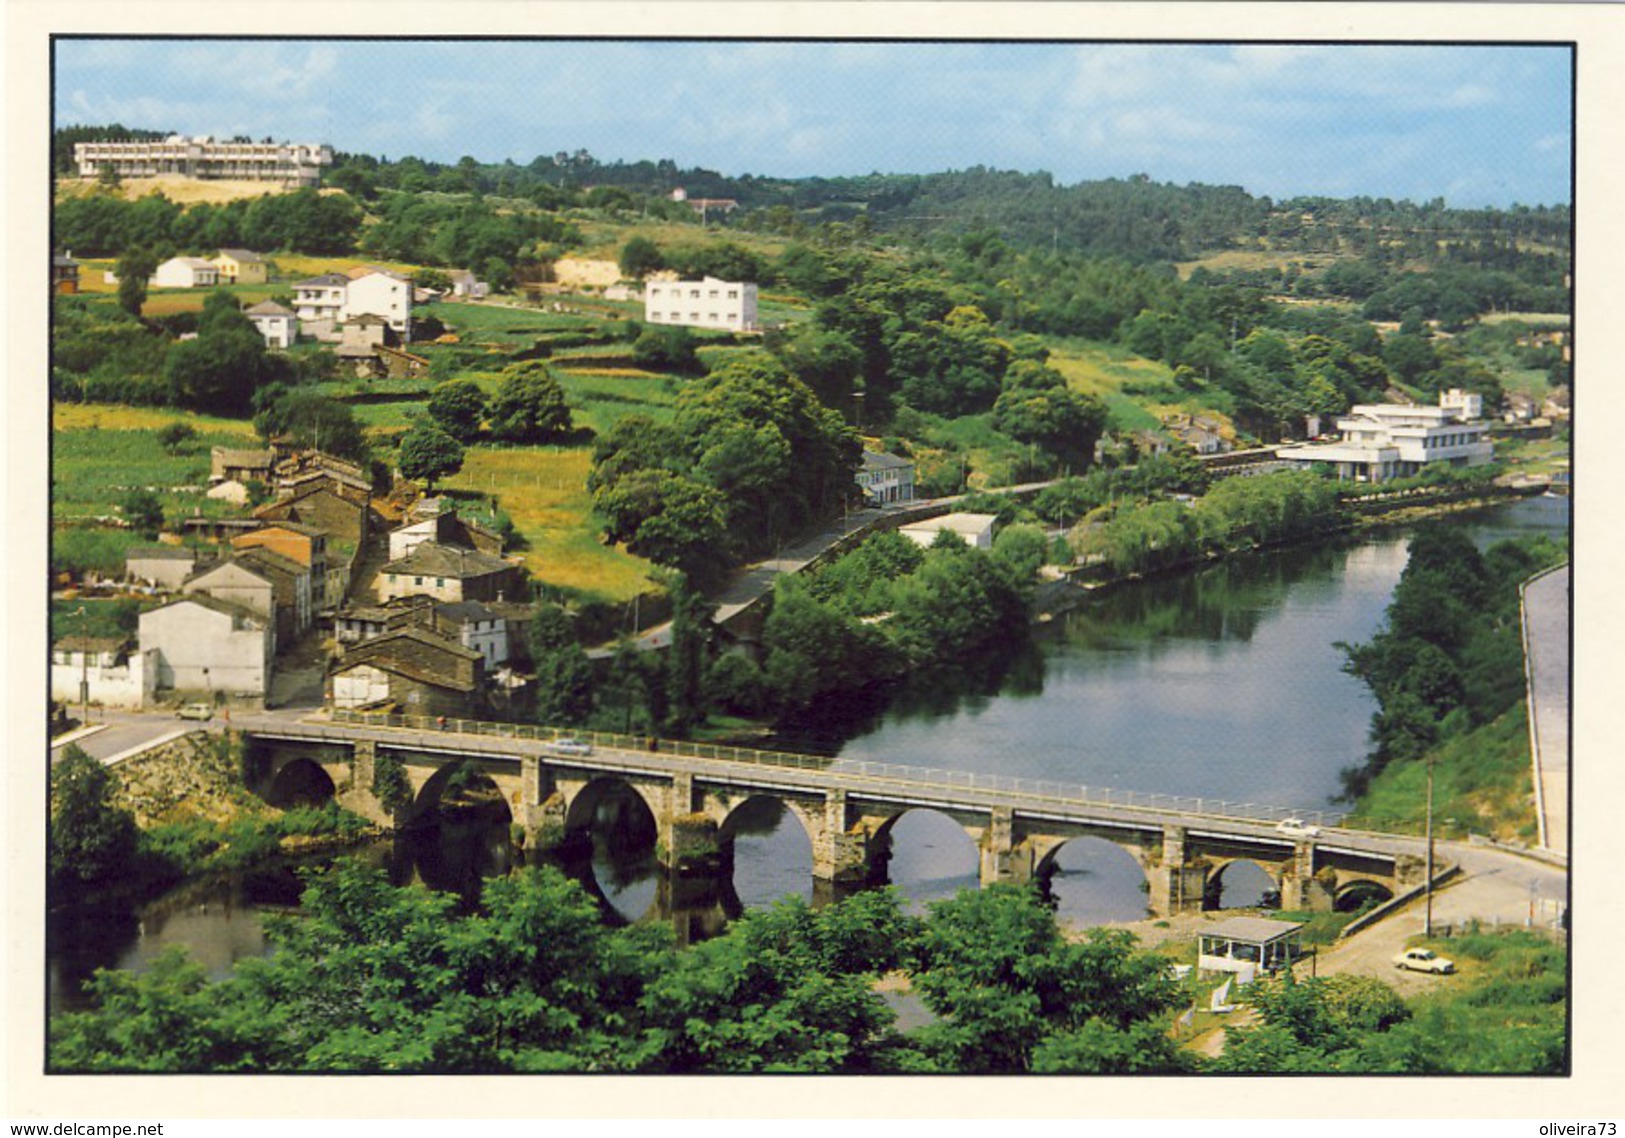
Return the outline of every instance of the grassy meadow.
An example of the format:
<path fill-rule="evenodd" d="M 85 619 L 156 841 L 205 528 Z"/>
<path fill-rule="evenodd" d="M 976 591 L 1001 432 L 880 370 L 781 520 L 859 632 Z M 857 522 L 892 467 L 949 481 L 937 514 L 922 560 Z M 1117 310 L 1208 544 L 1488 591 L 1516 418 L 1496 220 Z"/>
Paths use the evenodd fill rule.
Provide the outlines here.
<path fill-rule="evenodd" d="M 522 447 L 506 449 L 477 447 L 468 449 L 462 471 L 442 483 L 447 489 L 469 491 L 494 497 L 497 506 L 508 515 L 523 543 L 518 552 L 535 578 L 545 586 L 569 590 L 590 598 L 618 602 L 648 591 L 652 564 L 598 540 L 599 528 L 591 515 L 593 501 L 585 485 L 591 461 L 589 448 Z"/>

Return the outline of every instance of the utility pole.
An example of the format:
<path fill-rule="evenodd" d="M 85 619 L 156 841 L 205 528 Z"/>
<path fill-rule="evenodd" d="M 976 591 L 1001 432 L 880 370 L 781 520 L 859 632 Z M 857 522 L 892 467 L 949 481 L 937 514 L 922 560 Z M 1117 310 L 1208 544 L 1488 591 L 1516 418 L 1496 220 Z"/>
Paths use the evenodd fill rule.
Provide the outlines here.
<path fill-rule="evenodd" d="M 88 708 L 88 668 L 89 640 L 86 634 L 86 607 L 81 604 L 75 615 L 80 617 L 81 654 L 81 681 L 80 685 L 81 719 L 81 727 L 89 724 Z"/>
<path fill-rule="evenodd" d="M 1433 804 L 1433 761 L 1431 754 L 1427 760 L 1426 821 L 1425 831 L 1426 837 L 1425 925 L 1424 935 L 1431 938 L 1433 933 L 1432 910 L 1432 900 L 1434 869 Z"/>

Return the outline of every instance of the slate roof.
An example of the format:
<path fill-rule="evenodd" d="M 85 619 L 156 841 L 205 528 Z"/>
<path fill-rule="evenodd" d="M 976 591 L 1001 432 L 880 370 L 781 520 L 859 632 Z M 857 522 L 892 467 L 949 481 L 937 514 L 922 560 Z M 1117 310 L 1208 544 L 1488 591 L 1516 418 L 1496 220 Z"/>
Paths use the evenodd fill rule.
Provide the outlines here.
<path fill-rule="evenodd" d="M 244 310 L 245 315 L 252 316 L 258 315 L 263 316 L 294 316 L 293 311 L 271 300 L 265 300 Z"/>
<path fill-rule="evenodd" d="M 907 469 L 912 468 L 914 464 L 909 460 L 883 452 L 873 452 L 865 450 L 862 456 L 864 469 L 870 471 L 893 469 Z"/>
<path fill-rule="evenodd" d="M 263 467 L 269 469 L 273 459 L 273 453 L 268 449 L 239 449 L 220 447 L 212 450 L 212 457 L 220 465 L 225 466 L 255 468 Z"/>
<path fill-rule="evenodd" d="M 269 585 L 273 584 L 270 579 L 250 565 L 241 563 L 240 558 L 234 557 L 210 563 L 200 568 L 185 578 L 184 584 L 191 584 L 221 570 L 234 566 Z"/>
<path fill-rule="evenodd" d="M 502 619 L 502 614 L 487 605 L 471 601 L 441 603 L 436 606 L 436 611 L 447 619 L 460 623 L 472 621 L 493 621 Z"/>
<path fill-rule="evenodd" d="M 402 640 L 413 642 L 407 650 L 422 653 L 431 658 L 436 655 L 459 657 L 466 662 L 484 662 L 481 654 L 420 627 L 410 626 L 394 630 L 352 646 L 332 671 L 336 675 L 358 666 L 365 665 L 397 673 L 415 681 L 443 688 L 464 692 L 474 691 L 478 684 L 453 678 L 446 666 L 434 667 L 425 661 L 399 655 Z"/>
<path fill-rule="evenodd" d="M 258 614 L 243 606 L 218 599 L 203 593 L 192 593 L 151 609 L 149 613 L 184 604 L 196 604 L 206 609 L 242 620 L 257 628 L 264 628 L 264 619 Z"/>
<path fill-rule="evenodd" d="M 254 532 L 261 532 L 265 530 L 280 529 L 308 537 L 323 537 L 328 536 L 328 531 L 322 528 L 291 521 L 279 520 L 267 520 L 261 522 L 261 529 Z"/>
<path fill-rule="evenodd" d="M 126 553 L 126 562 L 145 560 L 196 560 L 199 555 L 197 551 L 188 547 L 164 545 L 131 546 Z"/>
<path fill-rule="evenodd" d="M 76 635 L 64 637 L 54 642 L 52 646 L 55 650 L 96 654 L 108 652 L 121 653 L 133 644 L 129 637 L 89 637 Z"/>
<path fill-rule="evenodd" d="M 514 568 L 510 563 L 502 559 L 472 550 L 430 542 L 423 542 L 405 557 L 385 565 L 382 571 L 388 573 L 468 579 L 489 575 Z"/>
<path fill-rule="evenodd" d="M 240 263 L 254 263 L 263 262 L 264 258 L 258 253 L 247 250 L 221 248 L 218 255 L 224 258 L 228 257 Z"/>
<path fill-rule="evenodd" d="M 325 288 L 347 286 L 350 278 L 340 273 L 330 272 L 304 281 L 296 282 L 293 287 L 298 288 L 304 287 L 311 288 Z"/>

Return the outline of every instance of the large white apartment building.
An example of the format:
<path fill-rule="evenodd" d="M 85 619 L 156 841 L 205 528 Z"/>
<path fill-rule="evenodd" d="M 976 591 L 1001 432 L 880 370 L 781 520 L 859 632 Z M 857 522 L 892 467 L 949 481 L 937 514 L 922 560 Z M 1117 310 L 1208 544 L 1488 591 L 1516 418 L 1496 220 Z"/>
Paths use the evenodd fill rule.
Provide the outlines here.
<path fill-rule="evenodd" d="M 333 147 L 324 144 L 288 143 L 219 142 L 207 135 L 194 137 L 172 135 L 160 141 L 123 140 L 75 143 L 75 159 L 81 178 L 95 179 L 104 168 L 111 167 L 119 176 L 132 178 L 176 175 L 202 179 L 222 179 L 272 181 L 291 186 L 316 186 L 320 183 L 321 167 L 333 165 Z"/>
<path fill-rule="evenodd" d="M 706 277 L 699 281 L 649 280 L 645 287 L 645 314 L 647 323 L 721 329 L 735 331 L 754 331 L 757 327 L 757 285 L 752 282 L 732 282 Z"/>
<path fill-rule="evenodd" d="M 1358 405 L 1336 423 L 1341 439 L 1331 443 L 1315 443 L 1283 448 L 1276 453 L 1280 460 L 1304 468 L 1321 462 L 1333 468 L 1339 478 L 1376 482 L 1414 475 L 1427 465 L 1443 462 L 1455 466 L 1480 466 L 1492 461 L 1493 444 L 1488 437 L 1489 424 L 1480 420 L 1482 396 L 1453 389 L 1440 395 L 1440 406 L 1388 404 Z"/>

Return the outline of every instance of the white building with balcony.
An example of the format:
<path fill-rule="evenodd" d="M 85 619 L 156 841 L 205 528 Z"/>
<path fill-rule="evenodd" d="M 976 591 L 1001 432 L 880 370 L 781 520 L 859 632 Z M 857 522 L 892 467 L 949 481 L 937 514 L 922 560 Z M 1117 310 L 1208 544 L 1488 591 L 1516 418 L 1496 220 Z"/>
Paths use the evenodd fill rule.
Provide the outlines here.
<path fill-rule="evenodd" d="M 1482 409 L 1482 396 L 1453 389 L 1440 395 L 1440 406 L 1390 404 L 1358 405 L 1336 423 L 1341 439 L 1330 443 L 1312 443 L 1279 449 L 1277 459 L 1304 469 L 1322 463 L 1333 469 L 1339 479 L 1376 482 L 1415 475 L 1427 466 L 1443 462 L 1458 467 L 1484 466 L 1493 459 L 1493 445 L 1488 436 L 1489 424 L 1476 418 Z"/>
<path fill-rule="evenodd" d="M 157 141 L 119 140 L 75 143 L 74 155 L 81 178 L 94 179 L 108 167 L 123 179 L 170 175 L 202 179 L 222 179 L 276 182 L 286 186 L 318 186 L 322 167 L 334 164 L 333 147 L 315 143 L 217 141 L 210 136 L 188 137 L 176 134 Z"/>
<path fill-rule="evenodd" d="M 646 321 L 651 324 L 712 328 L 733 331 L 755 331 L 758 327 L 757 305 L 758 289 L 754 282 L 732 282 L 706 277 L 698 281 L 668 280 L 649 280 L 644 293 Z"/>

